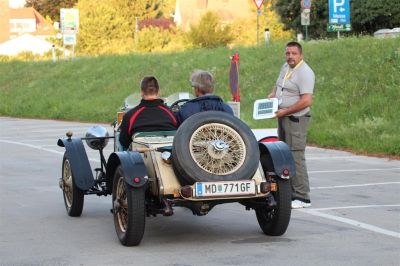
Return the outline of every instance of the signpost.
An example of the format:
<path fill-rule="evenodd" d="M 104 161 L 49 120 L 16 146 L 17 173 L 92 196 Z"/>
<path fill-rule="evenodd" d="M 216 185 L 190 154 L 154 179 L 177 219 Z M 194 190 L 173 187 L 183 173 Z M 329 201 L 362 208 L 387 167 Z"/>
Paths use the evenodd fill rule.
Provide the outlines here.
<path fill-rule="evenodd" d="M 329 0 L 329 23 L 332 24 L 350 24 L 350 11 L 349 0 Z"/>
<path fill-rule="evenodd" d="M 78 33 L 79 29 L 79 11 L 78 9 L 68 8 L 60 8 L 60 13 L 61 31 L 63 35 L 63 40 L 64 52 L 65 50 L 65 46 L 68 45 L 72 45 L 73 48 L 72 57 L 74 56 L 74 51 L 76 43 L 76 34 Z"/>
<path fill-rule="evenodd" d="M 308 38 L 308 27 L 310 24 L 310 17 L 312 0 L 301 0 L 301 5 L 303 9 L 301 15 L 301 26 L 302 24 L 305 28 L 305 39 L 307 42 Z"/>
<path fill-rule="evenodd" d="M 257 8 L 257 24 L 256 28 L 257 36 L 257 47 L 259 44 L 259 17 L 261 14 L 261 8 L 263 4 L 264 0 L 253 0 Z"/>
<path fill-rule="evenodd" d="M 327 29 L 328 32 L 346 32 L 351 31 L 351 24 L 328 24 Z"/>
<path fill-rule="evenodd" d="M 64 46 L 67 45 L 76 45 L 76 34 L 64 34 L 63 37 L 63 42 Z"/>
<path fill-rule="evenodd" d="M 337 31 L 338 35 L 338 39 L 340 36 L 340 32 L 343 31 L 351 31 L 350 18 L 350 3 L 349 5 L 350 0 L 329 0 L 329 24 L 327 28 L 328 32 L 333 31 Z"/>
<path fill-rule="evenodd" d="M 77 9 L 73 9 L 61 8 L 60 10 L 61 30 L 62 33 L 72 34 L 76 34 L 78 32 L 79 28 L 79 10 Z"/>

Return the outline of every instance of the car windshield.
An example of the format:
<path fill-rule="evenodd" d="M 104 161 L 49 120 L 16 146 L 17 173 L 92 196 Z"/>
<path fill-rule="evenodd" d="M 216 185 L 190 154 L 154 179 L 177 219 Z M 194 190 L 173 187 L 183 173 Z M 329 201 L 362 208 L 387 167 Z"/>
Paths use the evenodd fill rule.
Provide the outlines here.
<path fill-rule="evenodd" d="M 188 99 L 194 99 L 194 95 L 188 92 L 177 92 L 165 98 L 164 99 L 165 103 L 170 106 L 170 105 L 179 100 Z"/>
<path fill-rule="evenodd" d="M 179 100 L 186 99 L 194 99 L 194 95 L 188 92 L 178 92 L 163 98 L 165 97 L 161 97 L 168 106 Z M 141 94 L 139 93 L 134 93 L 125 98 L 124 103 L 124 108 L 126 109 L 130 109 L 136 106 L 140 103 L 141 99 Z"/>

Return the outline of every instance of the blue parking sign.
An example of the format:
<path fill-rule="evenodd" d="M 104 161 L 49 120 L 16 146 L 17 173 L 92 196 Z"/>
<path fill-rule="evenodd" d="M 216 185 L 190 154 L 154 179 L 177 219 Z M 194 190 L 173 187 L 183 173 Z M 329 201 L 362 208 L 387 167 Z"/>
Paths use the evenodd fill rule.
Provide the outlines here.
<path fill-rule="evenodd" d="M 350 24 L 350 8 L 349 1 L 351 0 L 329 0 L 329 24 Z"/>

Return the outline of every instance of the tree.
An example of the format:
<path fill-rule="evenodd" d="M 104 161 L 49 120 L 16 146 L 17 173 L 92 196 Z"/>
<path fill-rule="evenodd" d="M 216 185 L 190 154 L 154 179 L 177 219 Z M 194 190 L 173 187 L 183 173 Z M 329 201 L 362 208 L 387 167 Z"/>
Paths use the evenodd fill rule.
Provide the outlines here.
<path fill-rule="evenodd" d="M 276 11 L 272 9 L 270 2 L 263 4 L 261 16 L 260 14 L 259 18 L 259 38 L 260 44 L 265 42 L 264 34 L 265 32 L 265 28 L 269 28 L 271 39 L 271 41 L 285 41 L 291 39 L 293 36 L 293 30 L 285 31 L 284 28 L 284 24 L 281 23 L 280 18 L 276 12 Z M 257 41 L 256 24 L 256 11 L 257 13 L 256 6 L 251 2 L 251 10 L 255 16 L 248 18 L 241 18 L 235 19 L 232 25 L 232 31 L 234 38 L 232 44 L 237 45 L 255 45 Z"/>
<path fill-rule="evenodd" d="M 379 29 L 386 28 L 390 28 L 399 27 L 400 23 L 400 0 L 377 0 L 373 1 L 357 0 L 351 0 L 351 11 L 352 25 L 353 31 L 371 33 Z"/>
<path fill-rule="evenodd" d="M 93 0 L 79 0 L 78 7 L 80 11 L 80 27 L 78 37 L 78 52 L 86 54 L 95 54 L 113 53 L 126 52 L 132 49 L 134 42 L 133 40 L 135 28 L 130 25 L 131 21 L 124 16 L 121 11 L 122 11 L 118 4 L 121 4 L 119 0 L 99 1 Z"/>
<path fill-rule="evenodd" d="M 206 12 L 201 18 L 197 25 L 191 25 L 191 29 L 188 33 L 188 37 L 190 41 L 194 47 L 203 47 L 212 48 L 220 46 L 225 46 L 233 40 L 233 36 L 231 32 L 231 25 L 221 25 L 220 21 L 218 17 L 215 13 L 211 12 Z"/>
<path fill-rule="evenodd" d="M 392 28 L 400 25 L 400 0 L 350 0 L 350 18 L 353 30 L 351 31 L 354 33 L 372 33 L 381 28 Z M 301 13 L 302 9 L 300 0 L 275 0 L 274 8 L 280 16 L 282 23 L 284 23 L 286 29 L 292 29 L 298 32 L 303 32 L 303 27 L 301 24 Z M 329 0 L 313 0 L 311 10 L 311 24 L 309 28 L 310 35 L 315 38 L 329 36 L 329 35 L 326 31 L 329 15 Z"/>
<path fill-rule="evenodd" d="M 70 8 L 74 7 L 78 0 L 27 0 L 25 6 L 28 7 L 32 7 L 36 9 L 39 13 L 45 17 L 50 17 L 52 21 L 60 21 L 60 9 L 63 8 Z"/>
<path fill-rule="evenodd" d="M 303 32 L 304 28 L 301 24 L 301 15 L 302 9 L 300 0 L 275 0 L 274 8 L 281 18 L 282 23 L 285 25 L 284 29 L 287 30 L 291 29 L 297 32 Z M 326 36 L 326 26 L 328 23 L 328 0 L 313 0 L 312 3 L 310 18 L 311 24 L 309 28 L 310 35 L 315 38 Z"/>
<path fill-rule="evenodd" d="M 138 34 L 137 38 L 135 41 L 135 51 L 144 52 L 173 52 L 182 51 L 186 48 L 186 44 L 183 32 L 174 27 L 167 29 L 163 29 L 159 27 L 146 27 L 141 30 Z"/>
<path fill-rule="evenodd" d="M 79 0 L 77 6 L 80 12 L 80 28 L 78 36 L 78 44 L 79 52 L 87 54 L 122 53 L 128 52 L 134 50 L 137 31 L 136 27 L 137 19 L 155 18 L 161 16 L 163 9 L 162 0 L 149 0 L 145 1 L 129 0 L 109 0 L 105 1 L 91 0 Z"/>

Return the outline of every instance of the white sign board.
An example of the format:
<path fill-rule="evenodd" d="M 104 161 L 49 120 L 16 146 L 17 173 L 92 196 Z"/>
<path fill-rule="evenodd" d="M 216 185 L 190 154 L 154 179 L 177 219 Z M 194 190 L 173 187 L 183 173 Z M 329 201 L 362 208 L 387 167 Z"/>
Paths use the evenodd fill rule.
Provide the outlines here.
<path fill-rule="evenodd" d="M 76 34 L 64 34 L 63 37 L 63 45 L 76 45 Z"/>
<path fill-rule="evenodd" d="M 278 99 L 276 98 L 272 98 L 268 99 L 260 99 L 255 101 L 253 109 L 253 119 L 257 120 L 262 119 L 266 119 L 275 117 L 275 112 L 277 112 L 278 108 Z"/>
<path fill-rule="evenodd" d="M 309 12 L 310 9 L 303 9 L 302 13 L 301 14 L 301 25 L 306 26 L 310 25 L 310 12 Z M 308 12 L 306 11 L 307 10 L 308 10 Z"/>
<path fill-rule="evenodd" d="M 78 9 L 68 8 L 70 9 L 65 8 L 61 8 L 60 11 L 61 33 L 71 34 L 75 34 L 78 32 L 79 28 L 79 11 Z"/>
<path fill-rule="evenodd" d="M 257 9 L 261 9 L 261 8 L 263 4 L 264 0 L 254 0 L 255 5 L 256 3 Z"/>

